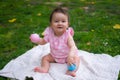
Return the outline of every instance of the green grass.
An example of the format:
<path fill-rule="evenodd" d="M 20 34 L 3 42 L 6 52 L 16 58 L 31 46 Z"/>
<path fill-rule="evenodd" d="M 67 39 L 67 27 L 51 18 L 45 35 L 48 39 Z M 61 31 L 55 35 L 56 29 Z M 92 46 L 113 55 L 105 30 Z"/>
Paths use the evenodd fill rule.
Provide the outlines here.
<path fill-rule="evenodd" d="M 115 29 L 112 27 L 116 24 L 120 24 L 120 1 L 118 0 L 113 1 L 111 0 L 74 0 L 76 1 L 70 0 L 58 0 L 58 3 L 54 0 L 5 0 L 1 0 L 0 3 L 1 7 L 0 8 L 0 69 L 1 69 L 11 60 L 23 54 L 28 50 L 32 48 L 35 44 L 31 43 L 29 39 L 30 34 L 35 32 L 39 34 L 41 34 L 46 27 L 49 26 L 49 16 L 52 10 L 60 4 L 65 7 L 69 8 L 70 17 L 70 25 L 74 28 L 75 32 L 74 41 L 75 39 L 76 44 L 79 49 L 84 50 L 95 53 L 95 54 L 100 53 L 98 54 L 105 53 L 114 56 L 120 54 L 120 29 Z M 17 19 L 16 20 L 15 22 L 9 22 L 8 20 L 14 19 L 13 18 Z M 0 77 L 0 80 L 7 80 L 1 77 Z M 120 76 L 119 75 L 119 80 L 120 80 Z M 41 14 L 40 16 L 37 14 Z"/>

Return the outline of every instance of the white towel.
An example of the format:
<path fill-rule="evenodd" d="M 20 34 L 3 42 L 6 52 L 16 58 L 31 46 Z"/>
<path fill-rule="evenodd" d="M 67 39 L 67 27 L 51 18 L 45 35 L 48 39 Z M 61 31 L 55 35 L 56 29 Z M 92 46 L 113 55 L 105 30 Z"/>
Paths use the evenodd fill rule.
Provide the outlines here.
<path fill-rule="evenodd" d="M 33 70 L 35 66 L 39 66 L 41 61 L 42 57 L 50 52 L 49 44 L 45 44 L 47 45 L 39 45 L 35 47 L 30 50 L 29 50 L 22 55 L 18 57 L 17 58 L 12 60 L 1 70 L 0 71 L 0 76 L 8 77 L 10 78 L 14 78 L 20 80 L 24 80 L 26 76 L 35 78 L 33 79 L 36 80 L 69 80 L 117 80 L 120 69 L 120 55 L 118 55 L 114 57 L 111 56 L 106 54 L 95 54 L 80 50 L 79 51 L 80 61 L 80 65 L 78 71 L 76 72 L 77 76 L 75 77 L 70 76 L 65 74 L 66 70 L 67 70 L 67 66 L 66 64 L 52 63 L 51 64 L 49 71 L 49 73 L 38 73 L 33 71 Z"/>

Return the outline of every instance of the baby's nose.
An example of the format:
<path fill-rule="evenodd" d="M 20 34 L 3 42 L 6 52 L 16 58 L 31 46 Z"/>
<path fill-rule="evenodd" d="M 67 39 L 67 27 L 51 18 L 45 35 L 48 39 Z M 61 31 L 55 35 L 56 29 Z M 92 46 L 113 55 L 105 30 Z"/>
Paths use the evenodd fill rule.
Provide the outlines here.
<path fill-rule="evenodd" d="M 57 24 L 61 25 L 63 23 L 61 21 Z"/>

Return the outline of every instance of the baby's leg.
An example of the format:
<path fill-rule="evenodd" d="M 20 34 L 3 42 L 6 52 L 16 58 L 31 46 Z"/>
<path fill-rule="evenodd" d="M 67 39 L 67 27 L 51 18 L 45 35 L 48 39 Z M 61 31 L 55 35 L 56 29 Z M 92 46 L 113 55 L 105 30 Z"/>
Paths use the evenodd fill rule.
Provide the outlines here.
<path fill-rule="evenodd" d="M 66 74 L 70 75 L 74 77 L 76 76 L 76 72 L 78 69 L 80 62 L 80 57 L 79 56 L 75 56 L 74 58 L 76 67 L 76 70 L 72 71 L 67 70 Z"/>
<path fill-rule="evenodd" d="M 50 65 L 50 62 L 55 62 L 53 58 L 49 53 L 48 55 L 47 55 L 42 58 L 41 67 L 35 67 L 34 70 L 36 72 L 47 73 L 49 69 Z"/>

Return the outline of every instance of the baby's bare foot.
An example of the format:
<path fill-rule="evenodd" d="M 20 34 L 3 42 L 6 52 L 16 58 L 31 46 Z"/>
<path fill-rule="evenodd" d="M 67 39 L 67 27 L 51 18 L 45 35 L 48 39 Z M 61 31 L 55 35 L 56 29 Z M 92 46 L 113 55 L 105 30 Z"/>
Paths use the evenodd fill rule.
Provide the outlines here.
<path fill-rule="evenodd" d="M 47 71 L 40 67 L 35 67 L 34 70 L 36 72 L 43 73 L 47 73 Z"/>
<path fill-rule="evenodd" d="M 73 77 L 77 76 L 76 75 L 75 71 L 67 71 L 66 74 L 71 76 Z"/>

